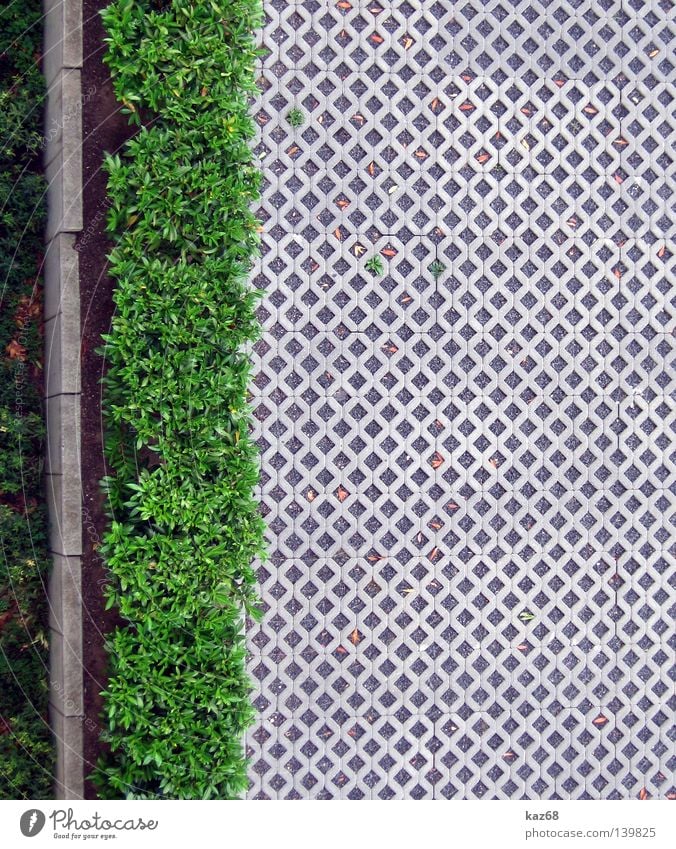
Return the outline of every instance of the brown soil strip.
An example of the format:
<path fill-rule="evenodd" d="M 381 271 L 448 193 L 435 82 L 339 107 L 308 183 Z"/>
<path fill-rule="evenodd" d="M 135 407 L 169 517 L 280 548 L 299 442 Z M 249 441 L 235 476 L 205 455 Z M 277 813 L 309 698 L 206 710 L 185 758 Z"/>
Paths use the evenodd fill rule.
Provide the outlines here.
<path fill-rule="evenodd" d="M 103 591 L 107 574 L 98 551 L 106 524 L 103 498 L 98 484 L 106 472 L 102 446 L 101 383 L 103 360 L 94 352 L 101 344 L 100 335 L 108 331 L 113 310 L 111 281 L 106 274 L 106 257 L 112 246 L 105 232 L 107 213 L 106 190 L 107 177 L 101 167 L 104 151 L 115 152 L 131 134 L 126 117 L 121 114 L 113 93 L 108 71 L 102 60 L 105 51 L 104 32 L 99 13 L 110 0 L 83 0 L 83 30 L 84 64 L 82 75 L 83 119 L 83 231 L 77 242 L 80 265 L 82 395 L 81 399 L 83 518 L 83 556 L 82 563 L 84 702 L 85 717 L 84 738 L 85 778 L 90 773 L 102 750 L 99 738 L 102 701 L 100 694 L 105 685 L 107 673 L 107 659 L 103 644 L 105 635 L 120 621 L 114 611 L 105 611 Z M 96 798 L 96 792 L 90 780 L 85 780 L 85 797 L 91 799 Z"/>

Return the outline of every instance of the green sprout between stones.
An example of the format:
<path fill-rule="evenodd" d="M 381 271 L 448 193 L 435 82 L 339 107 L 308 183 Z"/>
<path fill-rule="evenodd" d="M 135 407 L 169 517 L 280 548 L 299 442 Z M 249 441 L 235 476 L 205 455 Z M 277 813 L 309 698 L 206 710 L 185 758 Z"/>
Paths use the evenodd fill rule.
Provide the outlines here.
<path fill-rule="evenodd" d="M 287 121 L 290 126 L 295 128 L 302 126 L 305 122 L 305 115 L 301 109 L 297 108 L 292 108 L 287 115 Z"/>
<path fill-rule="evenodd" d="M 374 276 L 381 276 L 384 272 L 384 268 L 382 260 L 379 255 L 374 255 L 366 261 L 365 268 Z"/>
<path fill-rule="evenodd" d="M 429 266 L 429 270 L 436 281 L 443 273 L 446 269 L 446 265 L 442 262 L 436 258 Z"/>

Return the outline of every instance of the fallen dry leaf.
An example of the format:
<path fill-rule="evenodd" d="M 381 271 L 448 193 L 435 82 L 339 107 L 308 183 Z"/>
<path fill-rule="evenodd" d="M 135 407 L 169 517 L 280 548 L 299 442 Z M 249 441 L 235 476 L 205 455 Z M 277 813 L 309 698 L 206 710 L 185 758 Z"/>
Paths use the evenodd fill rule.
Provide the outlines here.
<path fill-rule="evenodd" d="M 430 463 L 433 468 L 437 469 L 444 463 L 444 459 L 442 455 L 437 451 L 432 456 Z"/>
<path fill-rule="evenodd" d="M 15 325 L 20 328 L 24 327 L 26 323 L 40 316 L 42 311 L 40 303 L 26 295 L 22 295 L 19 300 L 14 318 Z M 26 281 L 27 284 L 32 283 L 31 279 Z"/>
<path fill-rule="evenodd" d="M 352 643 L 356 646 L 361 640 L 362 636 L 356 627 L 355 628 L 349 638 Z"/>
<path fill-rule="evenodd" d="M 10 359 L 17 359 L 21 361 L 25 361 L 27 352 L 25 347 L 15 340 L 11 340 L 5 350 Z"/>

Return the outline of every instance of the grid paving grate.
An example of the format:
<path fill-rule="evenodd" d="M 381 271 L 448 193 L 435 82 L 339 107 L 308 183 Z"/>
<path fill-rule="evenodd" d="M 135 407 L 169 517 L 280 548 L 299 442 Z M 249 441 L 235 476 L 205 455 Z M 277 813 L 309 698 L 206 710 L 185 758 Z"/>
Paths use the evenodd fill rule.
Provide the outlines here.
<path fill-rule="evenodd" d="M 272 1 L 266 4 L 265 57 L 256 112 L 265 186 L 259 214 L 265 230 L 254 284 L 266 293 L 260 311 L 264 334 L 255 349 L 254 415 L 262 462 L 261 496 L 272 556 L 258 568 L 267 618 L 250 627 L 250 669 L 259 717 L 248 738 L 252 798 L 675 798 L 673 745 L 674 302 L 674 6 L 668 1 L 453 2 Z M 294 129 L 287 120 L 292 107 L 304 112 L 305 122 Z M 368 269 L 371 258 L 379 256 L 382 275 Z"/>

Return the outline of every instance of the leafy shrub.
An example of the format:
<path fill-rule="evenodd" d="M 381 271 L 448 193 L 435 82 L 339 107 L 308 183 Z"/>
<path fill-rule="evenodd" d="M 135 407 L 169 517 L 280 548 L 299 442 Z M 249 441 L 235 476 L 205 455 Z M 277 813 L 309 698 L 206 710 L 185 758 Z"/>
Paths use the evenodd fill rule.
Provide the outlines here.
<path fill-rule="evenodd" d="M 256 337 L 255 294 L 246 280 L 258 242 L 258 223 L 249 208 L 258 195 L 260 176 L 250 146 L 254 131 L 248 100 L 255 89 L 254 66 L 258 54 L 252 32 L 263 22 L 259 0 L 143 3 L 119 0 L 103 11 L 110 69 L 116 95 L 140 130 L 119 156 L 108 156 L 109 229 L 117 241 L 109 259 L 116 310 L 103 350 L 107 364 L 104 405 L 107 422 L 106 451 L 111 473 L 104 482 L 111 518 L 101 551 L 112 577 L 107 604 L 117 606 L 127 625 L 116 630 L 108 641 L 111 672 L 104 700 L 110 756 L 101 762 L 96 777 L 102 796 L 136 798 L 236 798 L 246 787 L 246 767 L 241 738 L 254 716 L 245 666 L 244 615 L 258 615 L 253 557 L 263 555 L 263 525 L 253 493 L 258 477 L 257 454 L 249 433 L 247 394 L 251 366 L 244 346 Z"/>
<path fill-rule="evenodd" d="M 41 312 L 39 269 L 42 254 L 45 211 L 43 200 L 45 187 L 41 174 L 43 82 L 38 63 L 42 36 L 41 0 L 26 0 L 0 6 L 0 542 L 2 549 L 0 556 L 0 799 L 47 798 L 52 794 L 52 747 L 47 717 L 48 683 L 46 575 L 48 570 L 42 467 L 44 431 L 41 403 Z"/>

